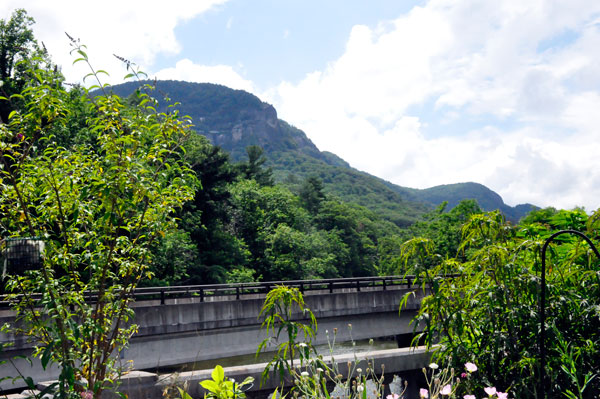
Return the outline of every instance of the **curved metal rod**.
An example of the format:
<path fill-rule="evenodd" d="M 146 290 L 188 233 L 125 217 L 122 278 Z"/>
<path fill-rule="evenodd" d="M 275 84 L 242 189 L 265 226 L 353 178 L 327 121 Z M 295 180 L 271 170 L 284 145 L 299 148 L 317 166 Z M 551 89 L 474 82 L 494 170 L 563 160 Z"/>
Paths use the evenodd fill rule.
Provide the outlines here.
<path fill-rule="evenodd" d="M 540 311 L 540 336 L 539 340 L 540 354 L 540 378 L 538 394 L 538 398 L 545 399 L 545 364 L 546 360 L 545 345 L 545 309 L 546 283 L 545 272 L 546 250 L 550 243 L 557 237 L 563 234 L 574 234 L 584 239 L 588 243 L 598 259 L 600 259 L 600 254 L 593 243 L 585 234 L 575 230 L 561 230 L 551 235 L 545 242 L 542 248 L 541 259 L 542 259 L 541 282 Z"/>

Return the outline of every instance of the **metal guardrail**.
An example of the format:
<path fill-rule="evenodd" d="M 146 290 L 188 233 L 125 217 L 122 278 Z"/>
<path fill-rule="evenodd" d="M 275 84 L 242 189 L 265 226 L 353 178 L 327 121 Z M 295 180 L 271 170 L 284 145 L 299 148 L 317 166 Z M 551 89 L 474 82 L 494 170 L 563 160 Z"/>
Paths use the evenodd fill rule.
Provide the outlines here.
<path fill-rule="evenodd" d="M 387 276 L 309 280 L 296 280 L 227 284 L 194 285 L 157 287 L 141 287 L 134 290 L 133 297 L 135 301 L 154 300 L 160 300 L 160 304 L 166 304 L 167 299 L 195 298 L 202 302 L 209 298 L 230 297 L 238 300 L 251 295 L 265 295 L 274 287 L 280 285 L 297 288 L 304 294 L 313 291 L 326 291 L 330 293 L 339 292 L 343 290 L 352 290 L 359 292 L 365 288 L 386 290 L 390 287 L 399 286 L 411 288 L 417 279 L 413 274 L 409 276 Z M 11 305 L 4 294 L 0 298 L 0 308 L 7 308 Z M 96 298 L 95 293 L 89 292 L 89 301 L 93 303 Z M 30 297 L 35 300 L 39 298 L 41 294 L 31 294 Z M 449 275 L 445 278 L 452 278 L 459 275 Z"/>
<path fill-rule="evenodd" d="M 237 300 L 249 295 L 266 294 L 274 287 L 280 285 L 297 288 L 304 294 L 313 291 L 326 291 L 330 293 L 338 292 L 342 290 L 352 290 L 359 291 L 368 287 L 384 290 L 391 286 L 405 286 L 410 287 L 414 284 L 415 276 L 387 276 L 381 277 L 343 278 L 314 280 L 299 280 L 277 281 L 249 283 L 202 285 L 136 288 L 134 296 L 135 300 L 147 299 L 159 299 L 162 305 L 167 299 L 176 298 L 198 298 L 202 302 L 208 297 L 233 297 Z"/>

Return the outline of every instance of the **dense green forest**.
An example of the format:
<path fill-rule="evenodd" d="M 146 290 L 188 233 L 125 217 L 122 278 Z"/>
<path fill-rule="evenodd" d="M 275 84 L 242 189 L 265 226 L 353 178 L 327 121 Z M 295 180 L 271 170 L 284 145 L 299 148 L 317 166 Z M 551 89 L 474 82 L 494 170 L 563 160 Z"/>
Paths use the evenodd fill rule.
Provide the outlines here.
<path fill-rule="evenodd" d="M 202 185 L 196 192 L 195 199 L 183 208 L 180 215 L 179 230 L 169 234 L 155 247 L 155 259 L 156 275 L 150 284 L 188 284 L 214 282 L 236 282 L 258 280 L 279 280 L 333 277 L 366 276 L 379 272 L 379 247 L 383 238 L 404 234 L 400 228 L 365 208 L 329 197 L 323 190 L 323 182 L 317 177 L 308 177 L 299 186 L 299 194 L 294 194 L 284 186 L 274 184 L 270 170 L 264 166 L 266 160 L 259 147 L 248 147 L 248 160 L 236 163 L 229 162 L 227 154 L 212 145 L 203 136 L 192 136 L 187 144 L 187 156 Z"/>

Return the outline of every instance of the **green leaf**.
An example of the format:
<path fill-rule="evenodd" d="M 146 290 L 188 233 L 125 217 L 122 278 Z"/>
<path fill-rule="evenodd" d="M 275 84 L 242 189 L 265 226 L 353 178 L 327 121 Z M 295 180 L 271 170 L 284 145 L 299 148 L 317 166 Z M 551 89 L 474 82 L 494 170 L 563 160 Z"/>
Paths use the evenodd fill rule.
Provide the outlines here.
<path fill-rule="evenodd" d="M 181 388 L 179 387 L 177 387 L 179 391 L 181 399 L 192 399 L 192 397 L 186 392 Z"/>
<path fill-rule="evenodd" d="M 211 380 L 204 380 L 200 382 L 200 385 L 207 390 L 211 392 L 215 393 L 219 390 L 219 386 L 215 381 Z"/>
<path fill-rule="evenodd" d="M 254 378 L 254 377 L 249 376 L 245 378 L 241 384 L 238 385 L 241 387 L 242 387 L 253 383 L 255 379 Z"/>
<path fill-rule="evenodd" d="M 44 370 L 45 370 L 52 356 L 54 347 L 52 343 L 50 343 L 45 349 L 42 355 L 41 359 L 41 363 Z"/>
<path fill-rule="evenodd" d="M 55 392 L 58 385 L 58 382 L 54 382 L 46 387 L 45 389 L 40 392 L 38 397 L 43 398 L 48 396 L 45 395 L 50 394 Z"/>
<path fill-rule="evenodd" d="M 28 376 L 24 378 L 24 381 L 29 389 L 36 389 L 36 386 L 32 378 Z"/>
<path fill-rule="evenodd" d="M 224 373 L 224 369 L 219 365 L 217 365 L 212 372 L 212 374 L 211 374 L 214 381 L 218 382 L 218 383 L 223 381 L 224 379 L 225 374 Z"/>

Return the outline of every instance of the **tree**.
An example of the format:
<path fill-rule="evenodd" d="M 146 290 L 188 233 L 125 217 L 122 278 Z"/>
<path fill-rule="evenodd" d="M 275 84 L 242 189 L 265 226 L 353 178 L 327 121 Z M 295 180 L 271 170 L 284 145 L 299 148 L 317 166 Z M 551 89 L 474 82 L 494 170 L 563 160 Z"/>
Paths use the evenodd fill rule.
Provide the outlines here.
<path fill-rule="evenodd" d="M 378 271 L 379 275 L 387 276 L 397 274 L 402 274 L 406 272 L 402 266 L 401 253 L 402 245 L 406 240 L 408 238 L 397 235 L 389 235 L 381 238 L 378 243 L 378 260 L 379 258 Z"/>
<path fill-rule="evenodd" d="M 161 282 L 171 284 L 196 284 L 221 283 L 225 281 L 229 272 L 238 267 L 244 267 L 247 263 L 247 251 L 244 244 L 227 230 L 231 217 L 231 206 L 229 186 L 237 177 L 234 166 L 230 163 L 228 154 L 218 147 L 211 144 L 203 135 L 191 134 L 185 143 L 185 159 L 189 164 L 199 183 L 195 189 L 194 198 L 186 203 L 177 213 L 179 231 L 172 235 L 161 238 L 153 248 L 153 271 L 160 272 L 163 277 Z M 187 255 L 185 261 L 166 255 L 175 249 Z M 127 99 L 133 105 L 139 101 L 131 97 Z M 170 276 L 164 273 L 177 271 Z M 147 283 L 151 285 L 160 281 L 156 281 Z"/>
<path fill-rule="evenodd" d="M 313 215 L 317 213 L 320 207 L 321 203 L 326 197 L 323 191 L 323 183 L 318 177 L 314 176 L 309 176 L 303 183 L 300 189 L 299 195 L 301 199 L 303 206 Z"/>
<path fill-rule="evenodd" d="M 556 209 L 552 207 L 546 207 L 548 208 L 537 209 L 532 211 L 519 221 L 521 225 L 527 225 L 535 223 L 544 224 L 549 225 L 552 217 L 558 213 Z"/>
<path fill-rule="evenodd" d="M 25 9 L 16 9 L 8 20 L 0 20 L 0 93 L 5 99 L 0 101 L 0 123 L 7 123 L 10 112 L 16 108 L 14 103 L 19 103 L 18 99 L 11 99 L 12 95 L 20 93 L 30 79 L 27 71 L 33 66 L 38 66 L 42 63 L 48 61 L 45 51 L 40 48 L 34 37 L 31 27 L 34 23 L 33 18 L 27 15 Z"/>
<path fill-rule="evenodd" d="M 11 276 L 8 288 L 12 293 L 11 300 L 22 325 L 17 332 L 27 335 L 36 343 L 34 355 L 40 357 L 43 367 L 52 361 L 61 367 L 57 397 L 81 397 L 80 392 L 89 391 L 97 399 L 119 372 L 113 352 L 121 350 L 137 328 L 131 322 L 132 311 L 129 306 L 132 293 L 141 279 L 148 277 L 149 249 L 154 241 L 174 228 L 173 211 L 191 198 L 195 182 L 193 174 L 181 159 L 181 144 L 190 131 L 190 121 L 178 119 L 177 111 L 158 114 L 153 112 L 152 101 L 147 95 L 135 108 L 127 108 L 118 96 L 102 95 L 83 101 L 94 116 L 89 119 L 87 128 L 94 133 L 97 146 L 75 146 L 68 148 L 58 145 L 52 132 L 65 124 L 71 111 L 65 89 L 42 70 L 30 70 L 31 78 L 20 95 L 26 105 L 12 114 L 9 124 L 0 124 L 0 226 L 5 237 L 37 237 L 45 242 L 41 268 Z M 73 43 L 80 62 L 89 63 L 83 46 Z M 98 71 L 92 70 L 92 75 L 98 78 Z"/>
<path fill-rule="evenodd" d="M 139 282 L 143 285 L 152 286 L 165 286 L 176 285 L 186 280 L 189 276 L 188 272 L 190 265 L 198 264 L 199 258 L 198 248 L 191 240 L 188 233 L 182 230 L 178 229 L 171 232 L 166 232 L 164 236 L 159 238 L 151 247 L 152 255 L 150 265 L 150 269 L 152 273 L 152 278 Z"/>
<path fill-rule="evenodd" d="M 456 206 L 449 211 L 446 210 L 447 202 L 443 202 L 438 208 L 431 212 L 424 215 L 423 220 L 415 223 L 410 229 L 412 235 L 418 237 L 425 237 L 430 239 L 434 242 L 435 246 L 434 252 L 444 258 L 448 257 L 451 258 L 462 255 L 457 252 L 461 242 L 461 231 L 462 227 L 469 219 L 473 215 L 483 212 L 476 201 L 472 200 L 463 200 Z"/>
<path fill-rule="evenodd" d="M 318 227 L 324 230 L 335 234 L 347 250 L 343 259 L 337 265 L 339 275 L 343 277 L 369 276 L 374 275 L 376 258 L 375 233 L 368 218 L 363 214 L 364 208 L 355 208 L 348 204 L 334 200 L 322 201 L 321 209 L 319 213 L 315 216 L 315 220 Z"/>
<path fill-rule="evenodd" d="M 242 176 L 247 179 L 255 179 L 260 185 L 267 186 L 272 186 L 274 183 L 272 175 L 272 168 L 264 168 L 264 165 L 267 160 L 261 147 L 254 145 L 246 147 L 246 152 L 248 157 L 248 161 L 240 163 L 240 168 Z"/>
<path fill-rule="evenodd" d="M 266 280 L 272 280 L 287 279 L 286 275 L 282 275 L 273 269 L 266 252 L 272 241 L 271 237 L 280 225 L 284 224 L 296 230 L 303 230 L 308 222 L 308 216 L 305 210 L 299 206 L 297 197 L 283 187 L 277 186 L 262 186 L 254 180 L 242 180 L 231 186 L 233 215 L 229 228 L 232 233 L 246 244 L 250 254 L 250 263 L 256 271 L 256 277 L 261 276 Z"/>
<path fill-rule="evenodd" d="M 187 284 L 205 284 L 209 282 L 222 283 L 226 278 L 226 273 L 235 267 L 244 267 L 247 262 L 247 251 L 242 243 L 225 228 L 231 220 L 231 197 L 229 186 L 237 177 L 235 169 L 229 161 L 228 154 L 216 146 L 211 145 L 204 136 L 196 134 L 191 136 L 186 144 L 186 157 L 201 184 L 196 190 L 193 200 L 185 204 L 180 213 L 180 228 L 189 233 L 190 239 L 196 246 L 199 254 L 196 262 L 189 264 L 189 275 L 183 282 Z"/>

